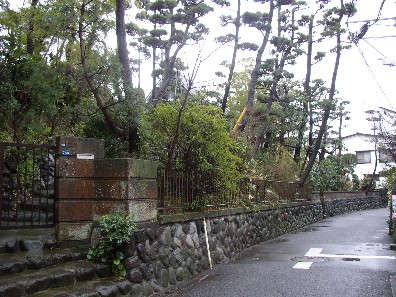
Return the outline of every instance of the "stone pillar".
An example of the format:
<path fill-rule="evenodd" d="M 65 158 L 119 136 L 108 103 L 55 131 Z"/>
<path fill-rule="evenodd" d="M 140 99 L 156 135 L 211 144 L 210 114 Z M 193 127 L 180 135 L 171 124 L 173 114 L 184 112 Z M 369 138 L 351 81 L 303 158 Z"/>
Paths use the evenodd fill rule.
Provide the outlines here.
<path fill-rule="evenodd" d="M 103 159 L 104 153 L 104 142 L 94 139 L 90 143 L 89 139 L 83 139 L 79 138 L 73 139 L 68 138 L 68 142 L 63 139 L 59 139 L 60 148 L 57 152 L 62 153 L 62 149 L 69 155 L 59 155 L 57 161 L 57 176 L 56 181 L 57 193 L 55 221 L 56 229 L 56 236 L 58 240 L 88 240 L 94 221 L 98 221 L 102 216 L 118 209 L 123 210 L 134 216 L 136 222 L 151 221 L 156 220 L 157 214 L 157 162 L 124 158 L 125 159 Z M 78 154 L 84 154 L 83 158 L 90 154 L 94 155 L 94 159 L 78 159 Z"/>
<path fill-rule="evenodd" d="M 96 183 L 95 187 L 98 193 L 101 193 L 101 189 L 107 189 L 108 192 L 107 197 L 113 197 L 118 195 L 126 204 L 128 213 L 133 215 L 136 222 L 151 221 L 156 220 L 157 214 L 157 162 L 145 160 L 131 159 L 126 158 L 124 159 L 119 159 L 99 160 L 95 162 L 95 171 Z M 113 180 L 120 184 L 118 189 L 114 184 L 111 188 L 107 184 Z"/>
<path fill-rule="evenodd" d="M 104 140 L 86 138 L 70 137 L 57 137 L 56 156 L 57 156 L 56 165 L 56 183 L 55 224 L 56 236 L 58 240 L 83 240 L 88 238 L 92 227 L 94 210 L 94 177 L 95 160 L 104 158 Z M 90 159 L 77 159 L 78 154 L 83 154 L 90 155 Z"/>

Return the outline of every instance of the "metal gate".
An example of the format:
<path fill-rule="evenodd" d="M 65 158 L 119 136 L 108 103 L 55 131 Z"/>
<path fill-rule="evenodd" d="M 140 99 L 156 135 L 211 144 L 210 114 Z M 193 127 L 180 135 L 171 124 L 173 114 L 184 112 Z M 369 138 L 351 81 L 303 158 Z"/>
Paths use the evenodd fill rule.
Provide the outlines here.
<path fill-rule="evenodd" d="M 47 145 L 27 144 L 0 142 L 0 228 L 38 227 L 49 226 L 53 226 L 54 222 L 55 175 L 55 146 Z"/>

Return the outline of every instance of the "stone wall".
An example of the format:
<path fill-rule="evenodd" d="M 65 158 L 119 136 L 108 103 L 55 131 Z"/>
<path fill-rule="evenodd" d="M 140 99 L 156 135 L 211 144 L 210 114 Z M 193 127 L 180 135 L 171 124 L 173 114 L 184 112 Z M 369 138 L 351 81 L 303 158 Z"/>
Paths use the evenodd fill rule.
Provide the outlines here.
<path fill-rule="evenodd" d="M 337 215 L 350 212 L 369 209 L 378 208 L 382 206 L 382 201 L 378 191 L 374 191 L 372 192 L 326 192 L 321 195 L 317 193 L 314 193 L 311 198 L 314 199 L 318 199 L 322 201 L 323 209 L 324 214 L 330 216 Z"/>
<path fill-rule="evenodd" d="M 191 279 L 203 271 L 209 269 L 209 261 L 204 232 L 203 216 L 206 218 L 209 246 L 212 259 L 214 265 L 237 257 L 245 249 L 259 243 L 302 228 L 323 218 L 323 209 L 331 210 L 333 215 L 344 212 L 379 207 L 381 205 L 379 195 L 360 195 L 355 193 L 355 196 L 339 199 L 334 197 L 325 199 L 321 201 L 318 199 L 307 202 L 285 204 L 276 208 L 267 206 L 256 212 L 232 211 L 219 211 L 195 213 L 173 216 L 176 222 L 171 222 L 172 216 L 159 217 L 161 222 L 168 222 L 161 224 L 157 222 L 149 225 L 140 225 L 139 230 L 132 235 L 130 243 L 124 247 L 125 258 L 124 263 L 127 270 L 127 279 L 133 283 L 133 295 L 140 295 L 147 296 L 155 292 L 163 292 Z"/>

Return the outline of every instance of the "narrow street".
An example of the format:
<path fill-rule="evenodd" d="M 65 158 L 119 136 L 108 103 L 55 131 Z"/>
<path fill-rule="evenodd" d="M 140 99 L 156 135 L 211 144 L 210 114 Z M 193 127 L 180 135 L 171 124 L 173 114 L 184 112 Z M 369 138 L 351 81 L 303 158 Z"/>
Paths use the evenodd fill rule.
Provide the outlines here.
<path fill-rule="evenodd" d="M 390 278 L 396 274 L 396 251 L 389 249 L 394 240 L 388 234 L 387 220 L 389 215 L 389 210 L 385 208 L 378 209 L 356 212 L 328 218 L 298 231 L 255 246 L 245 251 L 240 259 L 215 266 L 213 270 L 204 273 L 179 290 L 171 293 L 170 296 L 200 296 L 204 297 L 215 296 L 299 296 L 332 297 L 336 296 L 353 297 L 375 296 L 393 297 Z"/>

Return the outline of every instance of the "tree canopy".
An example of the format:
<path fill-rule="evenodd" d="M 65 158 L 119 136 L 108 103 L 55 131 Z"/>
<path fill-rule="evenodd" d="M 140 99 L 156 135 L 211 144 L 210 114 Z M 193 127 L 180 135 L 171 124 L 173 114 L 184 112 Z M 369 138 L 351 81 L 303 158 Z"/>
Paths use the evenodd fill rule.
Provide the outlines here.
<path fill-rule="evenodd" d="M 345 19 L 352 16 L 355 11 L 354 1 L 337 0 L 313 2 L 272 0 L 264 1 L 244 1 L 146 0 L 105 0 L 33 0 L 19 7 L 5 1 L 0 1 L 0 115 L 0 140 L 22 142 L 51 141 L 58 134 L 106 138 L 109 156 L 131 156 L 157 159 L 164 165 L 179 169 L 220 171 L 227 178 L 234 179 L 242 172 L 264 172 L 263 160 L 271 155 L 288 169 L 287 162 L 296 174 L 276 177 L 280 179 L 299 179 L 304 184 L 317 164 L 331 134 L 330 121 L 341 120 L 345 112 L 336 109 L 341 104 L 336 95 L 336 79 L 342 51 L 348 48 L 348 37 L 345 30 Z M 325 55 L 334 57 L 333 78 L 329 83 L 321 79 L 312 66 L 322 61 Z M 202 62 L 231 44 L 232 51 L 224 51 L 221 61 L 216 61 L 210 70 L 200 70 Z M 203 48 L 215 43 L 207 38 L 212 29 L 223 26 L 211 53 L 205 56 Z M 198 74 L 204 71 L 208 80 L 217 75 L 216 83 L 202 85 L 197 80 Z M 305 79 L 297 80 L 295 74 L 296 62 L 305 67 Z M 233 15 L 219 15 L 220 8 L 235 7 Z M 331 50 L 323 50 L 322 43 L 332 44 Z M 151 80 L 149 89 L 141 87 Z M 251 58 L 242 60 L 249 52 Z"/>

